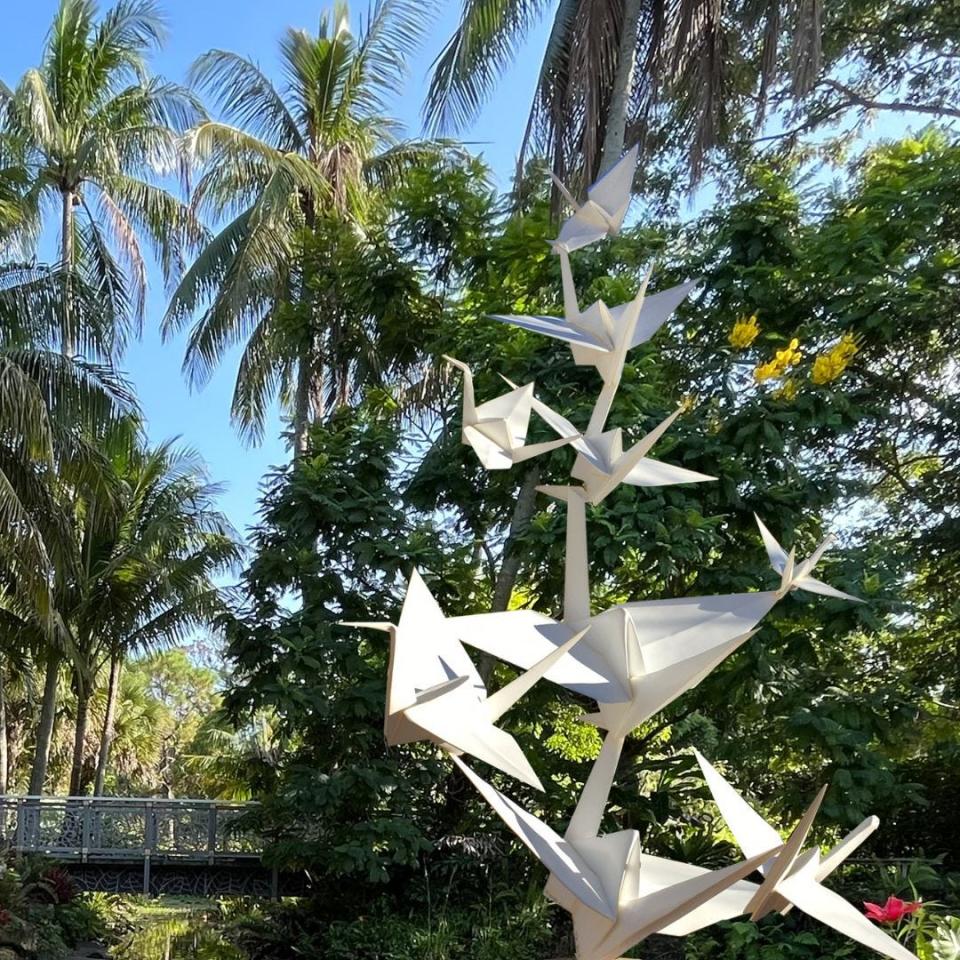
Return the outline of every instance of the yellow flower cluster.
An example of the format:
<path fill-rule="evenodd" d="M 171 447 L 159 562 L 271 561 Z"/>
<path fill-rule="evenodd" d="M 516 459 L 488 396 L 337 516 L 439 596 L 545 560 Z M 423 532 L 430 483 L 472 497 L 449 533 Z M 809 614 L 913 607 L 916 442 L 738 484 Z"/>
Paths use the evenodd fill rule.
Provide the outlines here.
<path fill-rule="evenodd" d="M 756 367 L 754 371 L 754 378 L 759 383 L 782 376 L 787 370 L 801 359 L 801 353 L 799 349 L 799 342 L 797 338 L 793 338 L 784 350 L 777 351 L 773 359 Z"/>
<path fill-rule="evenodd" d="M 856 339 L 850 334 L 846 334 L 833 347 L 816 357 L 812 366 L 811 377 L 814 384 L 824 384 L 835 380 L 844 372 L 859 349 Z"/>
<path fill-rule="evenodd" d="M 748 348 L 753 342 L 760 332 L 757 320 L 757 314 L 748 317 L 744 315 L 740 316 L 732 327 L 728 337 L 729 342 L 735 349 L 742 350 Z"/>
<path fill-rule="evenodd" d="M 778 389 L 774 392 L 773 397 L 778 400 L 789 402 L 793 401 L 796 397 L 798 388 L 797 381 L 792 378 L 787 378 Z"/>

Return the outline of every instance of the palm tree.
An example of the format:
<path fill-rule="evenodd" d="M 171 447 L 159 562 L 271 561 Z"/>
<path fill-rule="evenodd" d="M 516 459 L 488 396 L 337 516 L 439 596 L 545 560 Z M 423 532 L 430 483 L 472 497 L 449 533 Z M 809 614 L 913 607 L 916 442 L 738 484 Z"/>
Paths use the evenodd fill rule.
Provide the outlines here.
<path fill-rule="evenodd" d="M 6 637 L 18 636 L 18 648 L 30 650 L 34 660 L 47 667 L 30 792 L 42 791 L 54 728 L 59 671 L 63 657 L 70 652 L 70 637 L 56 604 L 53 587 L 56 574 L 69 556 L 69 503 L 75 488 L 99 489 L 103 498 L 110 495 L 105 482 L 103 451 L 108 443 L 125 444 L 136 429 L 133 397 L 126 383 L 109 364 L 64 356 L 56 346 L 62 327 L 62 272 L 14 265 L 0 269 L 0 587 L 7 624 Z M 102 349 L 102 316 L 94 307 L 102 301 L 79 274 L 74 285 L 75 302 L 84 305 L 83 343 L 93 350 Z"/>
<path fill-rule="evenodd" d="M 91 700 L 104 666 L 110 665 L 103 731 L 97 761 L 97 789 L 102 790 L 113 734 L 117 694 L 123 661 L 127 653 L 183 639 L 191 629 L 211 622 L 224 609 L 213 577 L 228 570 L 238 559 L 238 548 L 224 517 L 212 507 L 219 488 L 206 481 L 201 463 L 191 451 L 175 451 L 169 443 L 149 451 L 130 444 L 111 453 L 109 481 L 95 485 L 75 484 L 63 513 L 68 530 L 61 539 L 61 554 L 54 566 L 53 592 L 58 621 L 68 641 L 76 706 L 70 784 L 71 795 L 82 793 L 89 780 L 87 747 Z M 35 625 L 26 617 L 21 624 L 25 634 Z"/>
<path fill-rule="evenodd" d="M 121 0 L 98 21 L 95 0 L 62 0 L 47 38 L 41 66 L 27 71 L 13 90 L 0 89 L 5 149 L 17 156 L 26 178 L 23 215 L 17 229 L 24 241 L 37 238 L 45 212 L 53 207 L 59 211 L 64 297 L 62 349 L 68 355 L 75 351 L 80 323 L 73 300 L 73 273 L 80 263 L 101 280 L 104 290 L 131 301 L 132 314 L 117 309 L 115 318 L 141 322 L 145 302 L 146 270 L 140 239 L 149 240 L 165 274 L 173 276 L 181 263 L 185 245 L 199 240 L 200 233 L 187 207 L 151 179 L 177 170 L 178 135 L 201 115 L 193 96 L 185 89 L 149 75 L 145 58 L 163 39 L 163 28 L 154 0 Z"/>
<path fill-rule="evenodd" d="M 618 159 L 628 138 L 648 148 L 666 144 L 645 142 L 657 116 L 672 132 L 669 145 L 684 154 L 696 180 L 708 151 L 731 134 L 733 94 L 749 92 L 762 107 L 769 84 L 780 68 L 781 37 L 793 20 L 791 63 L 795 93 L 807 90 L 815 79 L 820 60 L 820 0 L 753 2 L 726 0 L 561 0 L 555 10 L 520 156 L 532 145 L 549 155 L 556 175 L 588 183 Z M 427 121 L 434 129 L 461 130 L 475 117 L 500 77 L 518 53 L 528 32 L 555 4 L 546 0 L 464 0 L 460 22 L 436 61 L 424 109 Z"/>
<path fill-rule="evenodd" d="M 245 437 L 255 441 L 261 437 L 266 408 L 277 396 L 292 413 L 296 450 L 303 450 L 308 422 L 323 414 L 332 396 L 326 377 L 326 318 L 311 275 L 301 256 L 303 238 L 345 222 L 361 232 L 385 185 L 395 182 L 407 167 L 434 147 L 396 141 L 396 124 L 384 115 L 386 98 L 396 90 L 404 71 L 404 57 L 416 45 L 423 7 L 414 0 L 376 0 L 364 29 L 356 37 L 350 32 L 347 7 L 340 4 L 321 17 L 317 35 L 290 28 L 279 44 L 285 83 L 277 89 L 255 63 L 229 52 L 215 49 L 200 57 L 192 69 L 192 81 L 211 96 L 224 119 L 202 121 L 187 136 L 190 160 L 202 170 L 193 194 L 194 210 L 225 224 L 187 271 L 174 294 L 164 322 L 165 334 L 174 334 L 199 314 L 190 332 L 184 366 L 192 386 L 203 386 L 230 346 L 245 343 L 233 397 L 231 416 Z M 291 333 L 281 305 L 298 301 L 315 303 L 308 324 Z"/>
<path fill-rule="evenodd" d="M 239 549 L 229 525 L 212 504 L 219 489 L 206 480 L 201 463 L 193 452 L 174 449 L 169 443 L 152 450 L 137 450 L 121 468 L 124 491 L 119 506 L 107 523 L 85 532 L 83 540 L 84 574 L 74 608 L 74 624 L 88 654 L 91 675 L 95 676 L 103 659 L 110 663 L 107 697 L 96 767 L 95 794 L 102 795 L 112 741 L 122 666 L 126 656 L 185 639 L 191 630 L 211 623 L 223 610 L 222 596 L 213 579 L 228 570 L 239 560 Z M 87 709 L 91 688 L 81 683 L 84 705 L 78 713 L 71 786 L 72 793 L 83 791 Z"/>
<path fill-rule="evenodd" d="M 140 239 L 148 239 L 166 275 L 176 275 L 187 246 L 201 237 L 188 208 L 152 181 L 154 176 L 176 170 L 179 134 L 201 115 L 189 91 L 149 75 L 145 58 L 163 39 L 163 27 L 153 0 L 122 0 L 99 19 L 94 0 L 61 0 L 46 42 L 41 65 L 26 72 L 14 89 L 0 88 L 3 169 L 15 170 L 18 204 L 7 210 L 8 234 L 25 248 L 36 242 L 47 210 L 58 209 L 60 225 L 60 262 L 56 270 L 61 290 L 56 329 L 48 325 L 46 342 L 55 341 L 66 358 L 87 342 L 92 325 L 85 290 L 94 292 L 94 313 L 109 314 L 110 324 L 100 324 L 99 355 L 113 358 L 142 319 L 145 299 L 146 269 Z M 42 791 L 54 722 L 62 649 L 55 643 L 49 650 L 31 792 Z"/>

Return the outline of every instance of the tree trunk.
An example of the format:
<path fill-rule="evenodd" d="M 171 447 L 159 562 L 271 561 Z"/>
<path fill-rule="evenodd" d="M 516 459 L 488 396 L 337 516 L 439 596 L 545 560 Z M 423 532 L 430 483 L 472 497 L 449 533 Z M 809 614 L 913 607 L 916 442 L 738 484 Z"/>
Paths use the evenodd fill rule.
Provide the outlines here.
<path fill-rule="evenodd" d="M 86 738 L 89 722 L 89 711 L 90 693 L 85 683 L 78 685 L 74 739 L 69 790 L 69 796 L 80 796 L 83 791 L 83 775 L 86 747 Z"/>
<path fill-rule="evenodd" d="M 54 730 L 56 717 L 59 672 L 62 660 L 58 653 L 52 653 L 47 663 L 41 713 L 37 731 L 35 754 L 28 791 L 30 795 L 37 796 L 42 795 L 46 781 L 47 769 Z"/>
<path fill-rule="evenodd" d="M 624 151 L 628 111 L 635 69 L 639 23 L 642 11 L 642 0 L 625 0 L 617 62 L 600 163 L 600 175 L 608 171 L 619 159 Z"/>
<path fill-rule="evenodd" d="M 64 272 L 63 308 L 64 324 L 62 339 L 62 352 L 64 356 L 73 357 L 76 345 L 73 304 L 72 273 L 75 259 L 74 236 L 74 191 L 65 188 L 62 193 L 61 259 Z"/>
<path fill-rule="evenodd" d="M 112 657 L 104 722 L 99 751 L 94 790 L 94 796 L 103 796 L 106 772 L 115 731 L 114 730 L 117 703 L 119 692 L 119 684 L 122 667 L 122 657 L 118 653 Z"/>
<path fill-rule="evenodd" d="M 503 555 L 497 577 L 493 597 L 492 612 L 506 611 L 518 576 L 521 559 L 520 552 L 517 548 L 517 541 L 527 530 L 534 514 L 536 503 L 536 487 L 540 481 L 539 467 L 533 465 L 525 476 L 518 495 L 507 538 L 504 545 Z"/>
<path fill-rule="evenodd" d="M 6 795 L 8 788 L 8 765 L 9 761 L 8 750 L 8 732 L 6 718 L 5 679 L 5 673 L 2 665 L 0 665 L 0 796 Z"/>
<path fill-rule="evenodd" d="M 536 502 L 536 487 L 540 481 L 540 467 L 532 466 L 525 475 L 517 498 L 495 583 L 491 612 L 507 611 L 520 569 L 521 556 L 516 542 L 527 530 L 535 512 Z M 478 671 L 485 684 L 490 681 L 496 661 L 493 657 L 481 653 L 478 664 Z"/>
<path fill-rule="evenodd" d="M 309 443 L 309 431 L 314 420 L 323 418 L 326 409 L 324 397 L 325 376 L 323 366 L 312 358 L 308 360 L 301 358 L 298 368 L 297 384 L 293 422 L 294 432 L 294 455 L 299 456 L 307 450 Z"/>
<path fill-rule="evenodd" d="M 298 369 L 293 422 L 294 434 L 294 453 L 295 457 L 303 454 L 307 449 L 310 418 L 312 379 L 312 365 L 309 358 L 301 358 Z"/>
<path fill-rule="evenodd" d="M 23 748 L 24 730 L 23 724 L 12 720 L 8 711 L 7 720 L 7 745 L 8 761 L 7 765 L 8 775 L 7 784 L 10 791 L 16 792 L 18 787 L 18 781 L 19 763 Z"/>

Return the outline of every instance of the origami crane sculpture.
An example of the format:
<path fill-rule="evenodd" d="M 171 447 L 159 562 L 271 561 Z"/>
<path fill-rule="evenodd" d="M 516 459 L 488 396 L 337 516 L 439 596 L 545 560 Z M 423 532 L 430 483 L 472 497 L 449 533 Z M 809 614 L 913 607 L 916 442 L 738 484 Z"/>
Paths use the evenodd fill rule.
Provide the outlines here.
<path fill-rule="evenodd" d="M 789 556 L 758 517 L 756 518 L 762 538 L 773 569 L 782 575 L 781 590 L 798 589 L 835 598 L 856 602 L 860 602 L 859 598 L 838 590 L 814 578 L 810 574 L 826 550 L 835 541 L 831 535 L 825 538 L 808 559 L 797 565 L 792 550 Z"/>
<path fill-rule="evenodd" d="M 718 922 L 721 910 L 731 917 L 747 912 L 754 920 L 774 911 L 786 913 L 794 906 L 810 916 L 883 955 L 900 960 L 910 960 L 913 954 L 873 924 L 856 908 L 837 894 L 822 886 L 822 882 L 854 852 L 880 826 L 877 817 L 868 817 L 825 856 L 816 847 L 802 853 L 802 846 L 812 826 L 813 820 L 826 789 L 824 787 L 780 851 L 759 868 L 764 878 L 762 885 L 746 884 L 739 890 L 729 889 L 704 909 L 709 915 L 709 923 Z M 746 856 L 780 839 L 778 832 L 761 817 L 704 757 L 697 752 L 696 757 L 716 803 L 726 823 Z M 695 911 L 677 929 L 687 933 L 686 925 L 697 921 Z"/>
<path fill-rule="evenodd" d="M 514 464 L 562 446 L 578 435 L 572 425 L 568 435 L 556 440 L 529 445 L 525 444 L 533 402 L 534 384 L 513 388 L 510 393 L 479 405 L 475 403 L 472 371 L 468 365 L 450 357 L 444 357 L 448 362 L 463 372 L 462 440 L 472 447 L 486 469 L 508 469 Z"/>
<path fill-rule="evenodd" d="M 385 737 L 389 746 L 424 740 L 436 742 L 453 754 L 467 753 L 542 791 L 543 786 L 514 738 L 494 725 L 545 673 L 579 641 L 583 634 L 575 634 L 509 684 L 490 696 L 467 652 L 446 627 L 446 619 L 418 571 L 413 570 L 398 624 L 349 622 L 343 625 L 385 630 L 390 634 L 390 646 Z"/>
<path fill-rule="evenodd" d="M 565 221 L 557 238 L 553 243 L 553 250 L 570 252 L 590 244 L 608 235 L 613 236 L 619 233 L 631 198 L 631 188 L 636 167 L 639 147 L 635 146 L 626 154 L 599 180 L 587 190 L 587 201 L 581 206 L 558 179 L 554 178 L 556 184 L 574 211 L 573 215 Z"/>
<path fill-rule="evenodd" d="M 714 871 L 643 853 L 635 830 L 601 834 L 601 825 L 626 737 L 697 683 L 753 636 L 765 615 L 790 593 L 801 591 L 837 600 L 858 600 L 812 576 L 831 541 L 828 536 L 805 561 L 786 551 L 757 517 L 760 538 L 779 581 L 774 588 L 727 595 L 669 598 L 622 603 L 594 613 L 591 603 L 586 504 L 599 504 L 622 484 L 647 487 L 714 480 L 705 474 L 653 459 L 648 455 L 680 414 L 679 408 L 625 451 L 622 427 L 606 427 L 629 350 L 650 340 L 696 285 L 695 281 L 647 296 L 648 271 L 634 300 L 611 308 L 600 300 L 581 311 L 568 253 L 620 231 L 626 213 L 637 152 L 632 150 L 592 188 L 581 206 L 563 189 L 574 210 L 552 245 L 560 258 L 565 317 L 500 315 L 496 319 L 570 343 L 576 363 L 595 365 L 603 381 L 587 427 L 582 431 L 535 396 L 531 383 L 477 406 L 470 367 L 448 357 L 463 373 L 462 437 L 487 469 L 501 469 L 569 444 L 575 454 L 568 483 L 537 487 L 555 499 L 567 517 L 563 616 L 558 620 L 529 609 L 446 617 L 416 570 L 410 580 L 398 624 L 362 624 L 391 632 L 385 735 L 390 745 L 425 739 L 441 747 L 504 823 L 550 872 L 544 893 L 571 914 L 578 960 L 613 960 L 654 932 L 680 937 L 722 920 L 745 914 L 755 920 L 771 912 L 787 913 L 794 907 L 892 960 L 910 960 L 913 955 L 822 884 L 878 827 L 870 817 L 827 853 L 804 848 L 825 791 L 820 792 L 786 840 L 745 802 L 712 765 L 696 754 L 703 774 L 745 860 Z M 495 722 L 541 678 L 596 701 L 598 709 L 582 718 L 606 734 L 563 837 L 481 777 L 463 760 L 467 754 L 534 787 L 542 786 L 516 741 Z M 464 645 L 520 668 L 518 678 L 490 695 Z M 559 439 L 528 445 L 526 439 L 532 411 L 545 421 Z"/>
<path fill-rule="evenodd" d="M 582 481 L 586 501 L 595 505 L 600 503 L 622 483 L 644 487 L 713 481 L 717 478 L 664 463 L 645 456 L 683 411 L 678 409 L 624 453 L 622 430 L 618 428 L 597 434 L 580 434 L 570 422 L 536 399 L 533 408 L 553 429 L 565 431 L 568 441 L 578 455 L 571 472 L 571 477 Z M 551 492 L 551 488 L 545 486 L 540 488 L 542 492 Z"/>
<path fill-rule="evenodd" d="M 572 546 L 569 534 L 579 528 L 568 515 L 567 590 L 563 623 L 532 611 L 514 611 L 451 618 L 449 622 L 462 642 L 527 670 L 579 630 L 590 627 L 584 639 L 546 673 L 545 678 L 598 701 L 600 712 L 586 716 L 586 721 L 625 736 L 700 681 L 752 636 L 764 616 L 791 590 L 809 590 L 811 576 L 796 577 L 801 567 L 809 571 L 824 551 L 819 549 L 805 563 L 782 570 L 778 589 L 735 594 L 650 600 L 617 605 L 592 617 L 589 612 L 589 585 L 586 575 L 586 543 Z M 557 496 L 567 496 L 568 510 L 582 507 L 583 499 L 560 488 L 551 490 Z M 817 593 L 835 589 L 816 580 Z M 832 595 L 855 599 L 836 590 Z M 604 681 L 597 684 L 598 672 Z"/>
<path fill-rule="evenodd" d="M 672 861 L 653 862 L 641 854 L 638 831 L 626 830 L 604 836 L 561 836 L 475 774 L 462 760 L 454 759 L 460 769 L 512 831 L 550 872 L 546 889 L 548 895 L 572 914 L 577 955 L 597 960 L 612 960 L 646 937 L 700 906 L 756 869 L 780 845 L 733 866 L 714 871 L 698 870 L 676 882 L 670 873 Z"/>
<path fill-rule="evenodd" d="M 570 343 L 576 364 L 597 366 L 605 383 L 618 380 L 626 351 L 648 341 L 699 283 L 696 279 L 647 297 L 645 284 L 632 301 L 611 307 L 598 300 L 581 312 L 576 293 L 568 254 L 561 249 L 560 258 L 564 297 L 564 316 L 497 314 L 491 315 L 493 319 Z"/>

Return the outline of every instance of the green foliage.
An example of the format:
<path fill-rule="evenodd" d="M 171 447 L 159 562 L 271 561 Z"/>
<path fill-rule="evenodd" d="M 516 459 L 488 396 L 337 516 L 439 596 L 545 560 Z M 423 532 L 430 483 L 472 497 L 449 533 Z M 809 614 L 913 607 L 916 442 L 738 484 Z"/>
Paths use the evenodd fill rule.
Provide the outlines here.
<path fill-rule="evenodd" d="M 685 960 L 776 960 L 781 957 L 790 960 L 836 960 L 857 955 L 860 951 L 856 944 L 819 926 L 795 920 L 778 918 L 758 924 L 744 921 L 725 923 L 710 931 L 689 937 L 685 945 Z"/>
<path fill-rule="evenodd" d="M 95 903 L 79 898 L 72 882 L 64 870 L 45 858 L 32 857 L 0 861 L 0 957 L 6 957 L 5 951 L 11 952 L 14 957 L 32 960 L 60 960 L 68 955 L 70 947 L 104 936 L 107 928 L 103 911 Z"/>
<path fill-rule="evenodd" d="M 291 950 L 300 955 L 338 960 L 492 960 L 540 960 L 557 948 L 556 934 L 550 923 L 552 912 L 541 906 L 520 908 L 513 905 L 493 909 L 444 911 L 425 922 L 422 918 L 408 918 L 374 903 L 363 916 L 355 919 L 323 921 L 315 919 L 301 909 L 271 908 L 258 910 L 228 927 L 228 935 L 243 947 L 246 954 L 254 958 L 278 955 L 284 950 Z"/>
<path fill-rule="evenodd" d="M 308 867 L 325 862 L 331 874 L 385 880 L 390 865 L 411 867 L 428 844 L 421 821 L 440 800 L 431 796 L 431 787 L 442 777 L 441 768 L 427 751 L 386 751 L 381 732 L 387 648 L 379 636 L 357 644 L 335 621 L 365 617 L 372 592 L 389 605 L 389 591 L 411 550 L 428 551 L 433 537 L 408 523 L 387 483 L 390 459 L 399 437 L 388 415 L 342 413 L 324 430 L 315 430 L 313 448 L 274 479 L 265 498 L 257 558 L 245 577 L 252 601 L 248 617 L 229 623 L 227 634 L 239 676 L 251 679 L 228 694 L 228 706 L 244 720 L 261 711 L 277 712 L 279 737 L 295 748 L 283 768 L 284 788 L 267 793 L 263 814 L 279 841 L 273 854 L 288 866 Z M 293 613 L 286 604 L 289 590 L 301 588 L 304 608 Z M 265 670 L 264 654 L 269 650 L 270 666 Z"/>

